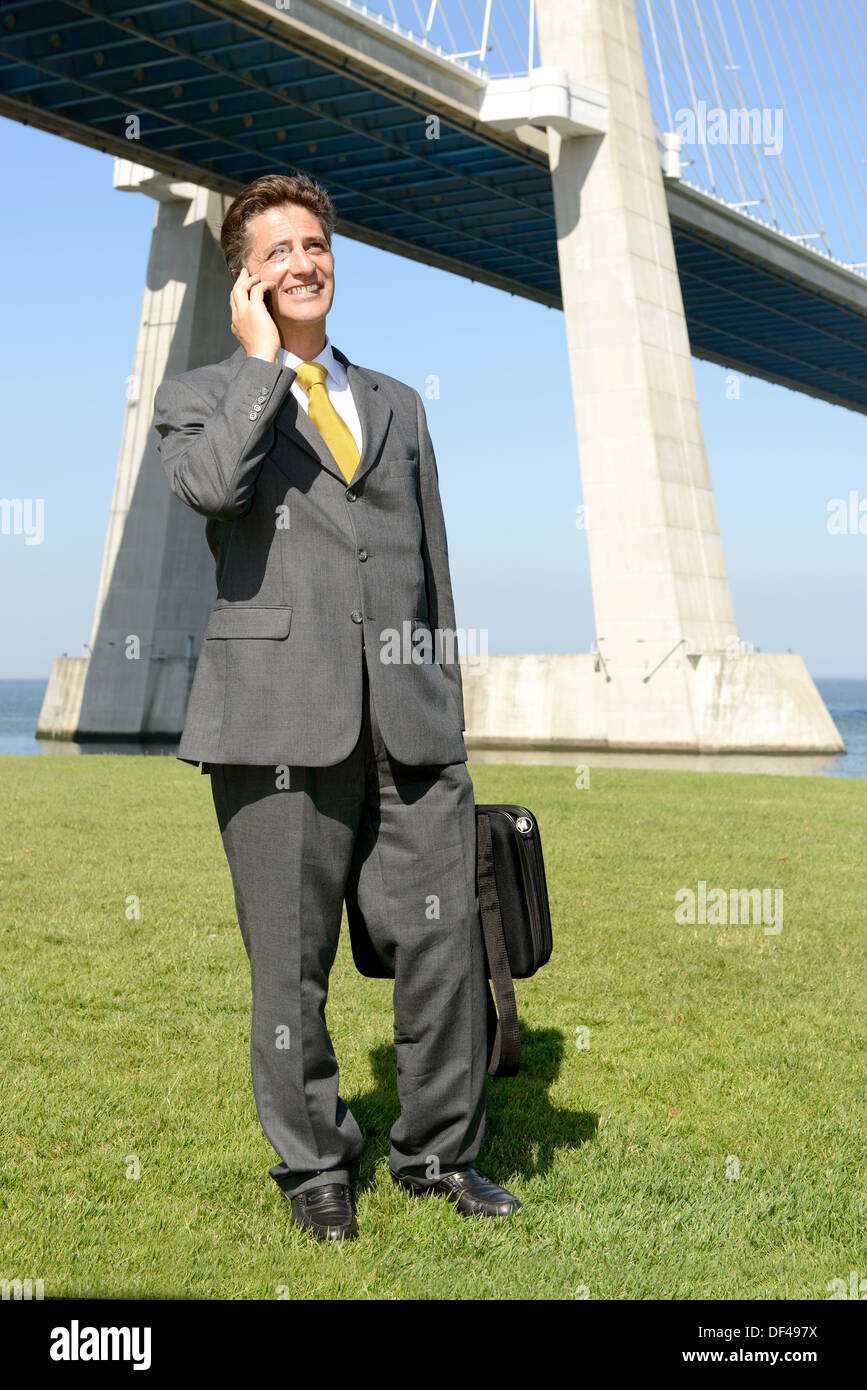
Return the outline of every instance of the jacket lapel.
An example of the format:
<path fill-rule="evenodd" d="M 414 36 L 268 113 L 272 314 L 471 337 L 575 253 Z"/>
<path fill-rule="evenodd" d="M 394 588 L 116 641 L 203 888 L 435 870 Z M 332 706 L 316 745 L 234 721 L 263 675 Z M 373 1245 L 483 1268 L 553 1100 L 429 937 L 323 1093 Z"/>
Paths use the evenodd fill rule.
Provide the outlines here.
<path fill-rule="evenodd" d="M 349 386 L 358 412 L 362 433 L 362 443 L 359 462 L 351 480 L 353 484 L 361 480 L 377 461 L 392 417 L 392 409 L 384 398 L 372 373 L 352 363 L 340 350 L 333 348 L 334 355 L 341 361 L 346 369 Z M 346 478 L 317 429 L 290 391 L 275 417 L 274 424 L 294 445 L 308 453 L 327 471 L 333 474 L 346 487 Z M 293 368 L 283 367 L 290 376 L 290 386 L 296 374 Z"/>

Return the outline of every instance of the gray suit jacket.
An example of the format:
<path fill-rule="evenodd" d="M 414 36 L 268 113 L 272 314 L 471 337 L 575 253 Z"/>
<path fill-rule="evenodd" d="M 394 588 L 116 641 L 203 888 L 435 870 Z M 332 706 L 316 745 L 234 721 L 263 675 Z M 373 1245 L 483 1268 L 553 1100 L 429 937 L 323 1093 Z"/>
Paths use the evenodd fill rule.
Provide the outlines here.
<path fill-rule="evenodd" d="M 240 346 L 230 358 L 162 381 L 156 392 L 154 421 L 164 469 L 176 497 L 207 518 L 205 536 L 215 559 L 218 596 L 204 635 L 177 756 L 183 761 L 208 763 L 332 765 L 349 756 L 359 736 L 362 710 L 362 648 L 366 656 L 372 699 L 387 748 L 396 759 L 407 764 L 447 764 L 466 760 L 461 678 L 456 647 L 435 641 L 436 633 L 453 634 L 455 625 L 446 536 L 434 453 L 419 392 L 391 377 L 356 365 L 334 349 L 345 366 L 364 434 L 360 461 L 349 486 L 318 431 L 289 391 L 296 372 L 251 356 Z"/>

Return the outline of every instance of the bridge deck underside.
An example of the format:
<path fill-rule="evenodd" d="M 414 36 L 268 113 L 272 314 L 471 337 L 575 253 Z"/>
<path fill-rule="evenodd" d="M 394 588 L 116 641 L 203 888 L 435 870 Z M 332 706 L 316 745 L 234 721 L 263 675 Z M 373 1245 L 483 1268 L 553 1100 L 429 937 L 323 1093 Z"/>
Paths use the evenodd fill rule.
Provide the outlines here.
<path fill-rule="evenodd" d="M 705 238 L 694 228 L 675 223 L 673 230 L 676 258 L 693 354 L 867 413 L 867 315 L 861 309 L 785 273 L 768 261 L 753 260 L 732 244 Z"/>

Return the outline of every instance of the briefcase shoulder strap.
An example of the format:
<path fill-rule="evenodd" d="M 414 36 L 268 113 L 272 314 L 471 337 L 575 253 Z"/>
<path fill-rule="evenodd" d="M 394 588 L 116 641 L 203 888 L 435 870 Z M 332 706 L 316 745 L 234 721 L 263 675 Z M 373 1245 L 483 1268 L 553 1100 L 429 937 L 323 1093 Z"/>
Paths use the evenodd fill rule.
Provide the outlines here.
<path fill-rule="evenodd" d="M 477 813 L 477 871 L 479 904 L 490 975 L 496 998 L 498 1017 L 488 992 L 489 1050 L 488 1074 L 514 1077 L 520 1067 L 520 1039 L 513 983 L 506 948 L 494 870 L 493 848 L 489 818 L 486 813 Z"/>

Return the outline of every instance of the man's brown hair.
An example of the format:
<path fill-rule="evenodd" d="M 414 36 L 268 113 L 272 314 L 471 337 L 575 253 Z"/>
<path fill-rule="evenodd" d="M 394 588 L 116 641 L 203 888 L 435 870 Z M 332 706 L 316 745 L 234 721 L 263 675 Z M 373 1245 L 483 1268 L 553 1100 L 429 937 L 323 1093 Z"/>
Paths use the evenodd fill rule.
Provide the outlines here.
<path fill-rule="evenodd" d="M 302 173 L 291 176 L 276 174 L 262 176 L 251 183 L 236 197 L 227 210 L 221 229 L 221 244 L 229 272 L 242 269 L 249 250 L 249 223 L 259 214 L 273 207 L 288 203 L 298 204 L 307 208 L 319 218 L 326 241 L 330 248 L 336 221 L 336 211 L 325 188 L 312 178 Z"/>

